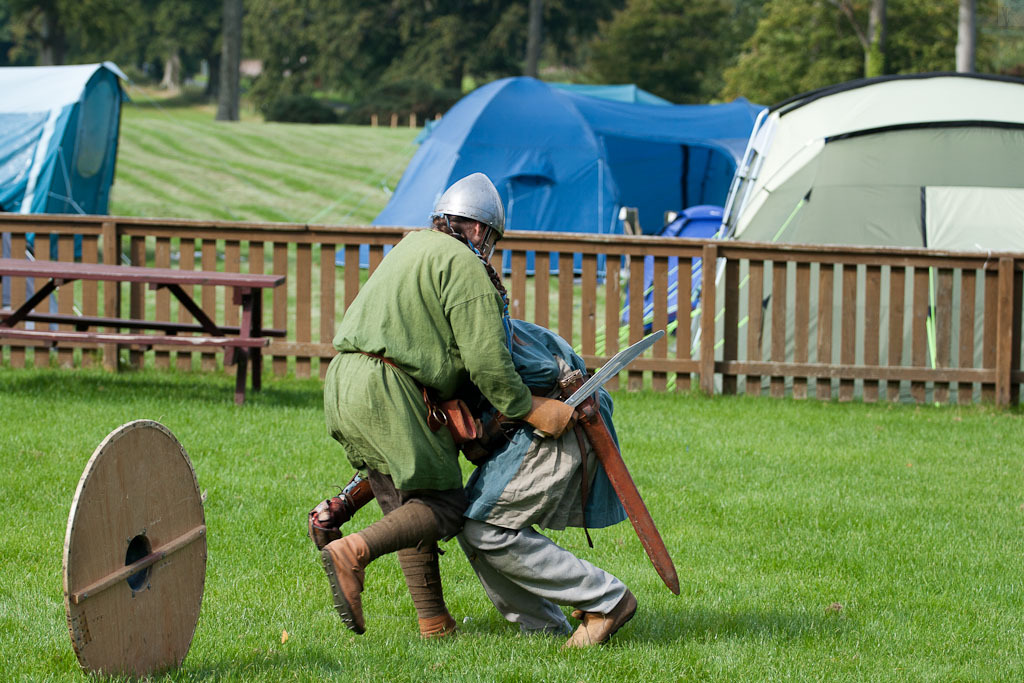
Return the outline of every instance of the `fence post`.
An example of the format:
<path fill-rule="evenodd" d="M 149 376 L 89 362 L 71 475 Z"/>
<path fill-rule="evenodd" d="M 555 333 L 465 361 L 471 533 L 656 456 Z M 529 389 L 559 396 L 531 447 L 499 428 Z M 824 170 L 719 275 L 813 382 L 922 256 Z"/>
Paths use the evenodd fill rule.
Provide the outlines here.
<path fill-rule="evenodd" d="M 1012 351 L 1010 363 L 1011 378 L 1010 385 L 1010 404 L 1015 405 L 1019 404 L 1020 384 L 1016 379 L 1021 368 L 1021 356 L 1022 304 L 1024 300 L 1024 278 L 1016 267 L 1015 259 L 1012 274 L 1012 293 L 1011 304 L 1012 308 L 1011 329 L 1011 338 L 1010 347 Z"/>
<path fill-rule="evenodd" d="M 723 329 L 723 361 L 734 361 L 738 359 L 738 324 L 739 302 L 739 259 L 727 261 L 725 267 L 723 299 L 724 306 Z M 722 395 L 729 395 L 737 393 L 737 375 L 723 372 L 722 383 Z"/>
<path fill-rule="evenodd" d="M 129 316 L 134 319 L 140 320 L 145 318 L 145 299 L 146 287 L 141 283 L 131 283 L 129 287 Z M 146 266 L 146 236 L 132 236 L 129 240 L 129 258 L 132 266 Z M 129 352 L 130 365 L 135 368 L 142 368 L 144 357 L 142 350 L 133 350 Z"/>
<path fill-rule="evenodd" d="M 715 279 L 716 275 L 718 252 L 718 245 L 705 244 L 702 250 L 701 328 L 700 353 L 700 386 L 703 393 L 713 396 L 714 386 L 715 326 L 716 304 Z"/>
<path fill-rule="evenodd" d="M 1013 340 L 1014 332 L 1012 328 L 1014 302 L 1013 297 L 1014 261 L 1012 257 L 1006 256 L 999 258 L 997 308 L 995 401 L 998 406 L 1007 406 L 1010 402 L 1011 371 L 1013 350 Z"/>
<path fill-rule="evenodd" d="M 120 252 L 120 235 L 116 221 L 104 221 L 101 225 L 103 249 L 103 264 L 108 265 L 118 265 Z M 120 284 L 115 282 L 104 282 L 104 315 L 113 318 L 119 317 L 120 307 Z M 102 346 L 103 356 L 103 365 L 105 369 L 116 371 L 118 367 L 118 348 L 116 344 L 108 344 Z"/>

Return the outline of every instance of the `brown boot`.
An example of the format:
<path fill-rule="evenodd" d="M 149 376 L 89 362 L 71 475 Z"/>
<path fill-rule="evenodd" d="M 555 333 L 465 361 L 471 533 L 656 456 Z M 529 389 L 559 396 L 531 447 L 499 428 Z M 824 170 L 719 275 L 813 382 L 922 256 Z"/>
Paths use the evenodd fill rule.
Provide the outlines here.
<path fill-rule="evenodd" d="M 369 549 L 361 536 L 357 533 L 329 543 L 321 552 L 322 561 L 331 585 L 335 607 L 346 627 L 358 634 L 365 632 L 365 623 L 361 603 L 361 594 L 364 584 L 364 570 L 370 559 Z"/>
<path fill-rule="evenodd" d="M 435 543 L 427 548 L 408 548 L 399 550 L 397 554 L 413 604 L 417 612 L 420 634 L 424 639 L 451 635 L 455 634 L 456 624 L 445 604 L 439 566 L 438 550 Z"/>
<path fill-rule="evenodd" d="M 453 636 L 457 633 L 457 625 L 455 621 L 448 612 L 434 617 L 420 618 L 418 620 L 421 637 L 425 639 L 438 638 Z"/>
<path fill-rule="evenodd" d="M 582 620 L 581 624 L 563 647 L 567 648 L 580 647 L 587 647 L 607 642 L 614 633 L 633 617 L 637 608 L 637 601 L 631 592 L 627 589 L 624 595 L 611 611 L 604 615 L 577 610 L 572 613 L 573 617 Z"/>

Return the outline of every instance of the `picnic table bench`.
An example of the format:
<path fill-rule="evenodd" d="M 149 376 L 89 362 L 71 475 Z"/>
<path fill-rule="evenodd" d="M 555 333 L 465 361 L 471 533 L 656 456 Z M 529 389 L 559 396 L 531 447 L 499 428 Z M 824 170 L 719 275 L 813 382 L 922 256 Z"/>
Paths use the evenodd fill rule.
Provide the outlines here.
<path fill-rule="evenodd" d="M 188 347 L 222 347 L 225 352 L 225 364 L 237 364 L 235 402 L 241 404 L 244 400 L 247 370 L 251 366 L 252 390 L 260 391 L 262 363 L 261 349 L 268 345 L 271 337 L 283 337 L 286 331 L 262 328 L 262 289 L 280 286 L 285 280 L 285 276 L 114 265 L 0 258 L 0 277 L 46 278 L 46 283 L 16 309 L 0 312 L 0 338 L 19 339 L 50 346 L 60 343 L 114 344 L 120 347 L 147 349 L 157 345 Z M 166 288 L 196 320 L 192 323 L 34 312 L 34 308 L 60 286 L 76 280 L 94 280 L 145 284 L 151 289 Z M 242 307 L 240 326 L 224 326 L 216 324 L 183 288 L 196 285 L 233 287 L 233 303 Z M 56 323 L 73 326 L 75 330 L 21 329 L 14 326 L 23 322 Z M 161 334 L 143 334 L 119 330 L 153 330 Z M 109 328 L 106 332 L 88 331 L 97 327 Z"/>

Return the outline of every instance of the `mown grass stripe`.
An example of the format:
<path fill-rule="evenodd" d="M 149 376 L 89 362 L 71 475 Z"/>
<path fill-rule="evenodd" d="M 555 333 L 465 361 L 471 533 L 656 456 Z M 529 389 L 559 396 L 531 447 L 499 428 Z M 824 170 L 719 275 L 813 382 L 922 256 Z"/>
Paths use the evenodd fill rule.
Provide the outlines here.
<path fill-rule="evenodd" d="M 368 224 L 388 200 L 381 183 L 393 186 L 415 148 L 411 141 L 415 131 L 343 126 L 318 126 L 287 124 L 267 124 L 249 121 L 230 124 L 216 123 L 190 110 L 150 111 L 136 109 L 125 111 L 120 154 L 128 182 L 115 184 L 111 209 L 116 213 L 151 215 L 153 211 L 183 217 L 235 217 L 240 220 L 311 221 Z M 134 197 L 133 179 L 138 178 L 149 168 L 166 183 L 181 185 L 184 194 L 180 209 L 146 196 Z M 152 183 L 140 193 L 152 192 Z M 224 203 L 232 205 L 225 214 Z"/>
<path fill-rule="evenodd" d="M 126 189 L 132 191 L 140 199 L 144 201 L 156 198 L 163 200 L 160 205 L 170 207 L 180 207 L 184 201 L 192 207 L 192 211 L 210 215 L 212 217 L 227 220 L 240 220 L 228 207 L 218 204 L 213 196 L 207 196 L 207 202 L 188 201 L 189 198 L 169 190 L 164 186 L 145 179 L 142 174 L 134 174 L 126 170 L 121 177 L 127 186 L 115 186 L 114 194 L 116 195 L 118 189 Z"/>

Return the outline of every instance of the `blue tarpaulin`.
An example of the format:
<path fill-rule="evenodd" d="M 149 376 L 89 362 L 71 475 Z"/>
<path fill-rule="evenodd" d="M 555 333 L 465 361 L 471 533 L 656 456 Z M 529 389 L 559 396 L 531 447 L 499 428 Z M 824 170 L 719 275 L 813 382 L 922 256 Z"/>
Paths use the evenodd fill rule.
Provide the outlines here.
<path fill-rule="evenodd" d="M 661 231 L 660 235 L 668 237 L 707 238 L 713 237 L 719 232 L 723 216 L 722 206 L 706 205 L 699 205 L 688 208 L 682 212 Z M 654 256 L 644 256 L 644 301 L 643 316 L 645 333 L 653 330 L 654 305 Z M 669 257 L 667 279 L 667 305 L 668 321 L 671 328 L 677 319 L 679 304 L 678 281 L 678 257 Z M 689 311 L 697 307 L 700 296 L 702 271 L 702 258 L 694 257 L 691 264 L 691 280 L 689 293 L 684 293 L 683 310 Z M 625 326 L 629 321 L 628 305 L 622 309 L 622 321 Z M 629 296 L 627 286 L 625 298 L 628 302 Z M 688 323 L 684 312 L 684 326 Z"/>

